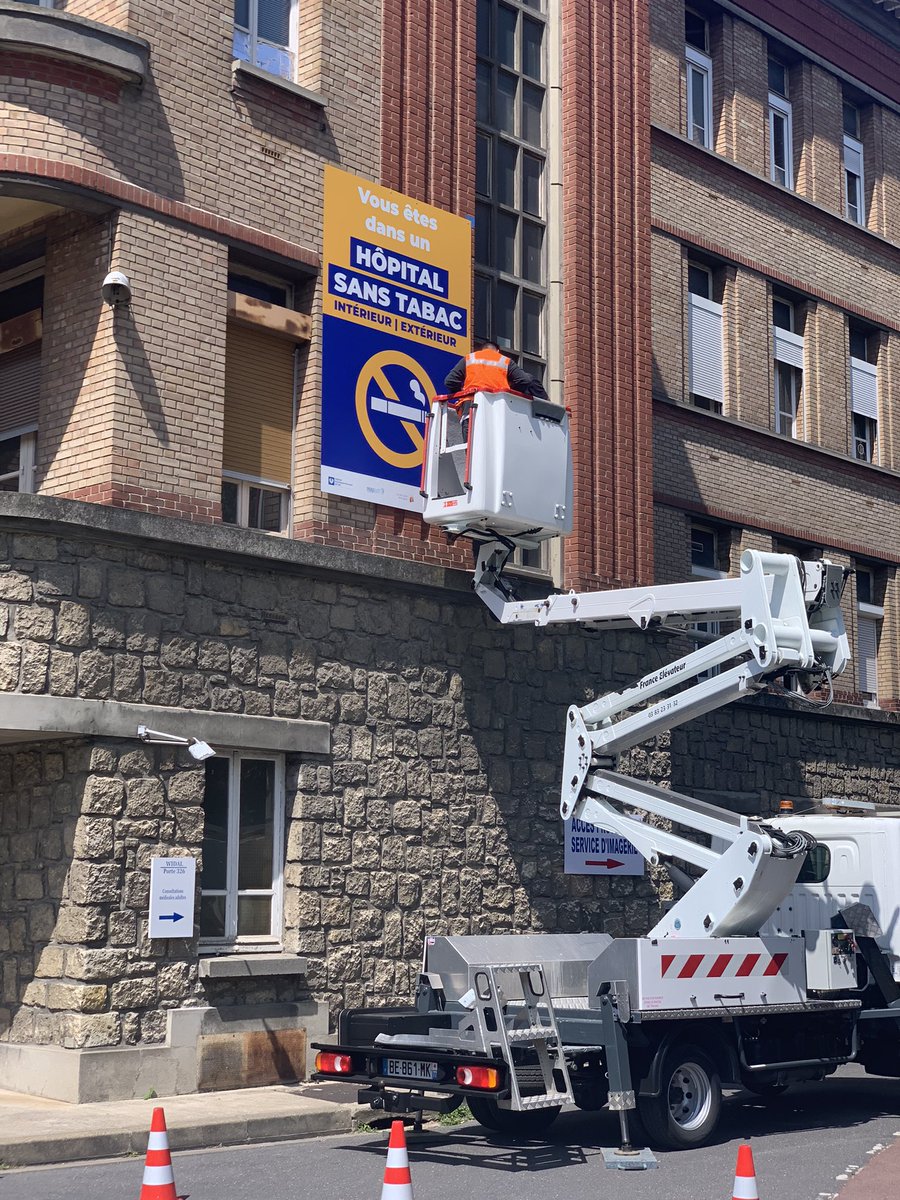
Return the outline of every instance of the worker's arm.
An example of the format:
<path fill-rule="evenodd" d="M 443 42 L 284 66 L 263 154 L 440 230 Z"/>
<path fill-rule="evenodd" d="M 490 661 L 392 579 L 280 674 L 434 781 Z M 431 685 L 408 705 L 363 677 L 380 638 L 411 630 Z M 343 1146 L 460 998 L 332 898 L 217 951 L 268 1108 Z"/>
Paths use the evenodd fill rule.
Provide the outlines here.
<path fill-rule="evenodd" d="M 461 358 L 446 376 L 444 381 L 445 393 L 448 395 L 454 395 L 462 389 L 465 381 L 466 365 L 465 358 Z"/>
<path fill-rule="evenodd" d="M 510 386 L 514 391 L 542 399 L 549 399 L 547 392 L 541 383 L 531 375 L 515 364 L 510 364 L 507 370 L 507 376 Z"/>

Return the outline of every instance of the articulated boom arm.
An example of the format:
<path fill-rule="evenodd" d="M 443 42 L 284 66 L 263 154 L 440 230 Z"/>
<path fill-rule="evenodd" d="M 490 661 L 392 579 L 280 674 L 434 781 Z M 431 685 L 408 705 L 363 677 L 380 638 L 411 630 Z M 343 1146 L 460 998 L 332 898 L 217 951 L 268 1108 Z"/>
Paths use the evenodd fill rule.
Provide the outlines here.
<path fill-rule="evenodd" d="M 510 548 L 496 541 L 481 546 L 475 574 L 475 589 L 501 623 L 588 622 L 607 629 L 647 628 L 704 621 L 737 622 L 737 628 L 682 658 L 648 674 L 628 688 L 568 710 L 560 815 L 582 819 L 625 837 L 653 864 L 662 856 L 681 859 L 705 872 L 649 935 L 681 937 L 755 935 L 794 884 L 810 842 L 803 835 L 783 833 L 714 806 L 633 779 L 614 771 L 618 754 L 651 737 L 768 686 L 775 676 L 805 674 L 820 679 L 839 674 L 849 662 L 849 649 L 840 608 L 845 572 L 827 561 L 802 562 L 792 556 L 745 551 L 739 577 L 578 595 L 574 592 L 523 603 L 509 599 L 501 576 Z M 712 849 L 655 822 L 656 817 L 724 844 L 725 850 Z M 700 680 L 714 666 L 720 673 Z"/>

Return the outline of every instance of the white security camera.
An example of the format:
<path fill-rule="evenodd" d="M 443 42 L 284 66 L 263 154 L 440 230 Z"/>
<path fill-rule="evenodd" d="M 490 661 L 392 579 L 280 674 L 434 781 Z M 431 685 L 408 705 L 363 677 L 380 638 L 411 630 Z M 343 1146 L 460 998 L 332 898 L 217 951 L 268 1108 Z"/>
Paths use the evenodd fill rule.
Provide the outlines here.
<path fill-rule="evenodd" d="M 207 743 L 196 738 L 192 738 L 189 743 L 188 748 L 189 754 L 196 760 L 201 762 L 216 755 L 216 751 Z"/>
<path fill-rule="evenodd" d="M 101 294 L 104 301 L 113 308 L 130 302 L 132 294 L 129 278 L 122 272 L 118 271 L 110 271 L 102 282 Z"/>

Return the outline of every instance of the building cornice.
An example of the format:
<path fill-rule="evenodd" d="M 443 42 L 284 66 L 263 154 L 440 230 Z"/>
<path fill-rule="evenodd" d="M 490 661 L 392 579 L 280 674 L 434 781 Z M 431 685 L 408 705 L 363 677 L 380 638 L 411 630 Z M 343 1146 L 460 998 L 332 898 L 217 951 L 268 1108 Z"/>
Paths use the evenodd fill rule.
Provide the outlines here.
<path fill-rule="evenodd" d="M 10 0 L 0 0 L 0 49 L 34 54 L 80 64 L 129 84 L 142 84 L 149 73 L 150 46 L 147 41 L 101 23 L 57 10 Z"/>

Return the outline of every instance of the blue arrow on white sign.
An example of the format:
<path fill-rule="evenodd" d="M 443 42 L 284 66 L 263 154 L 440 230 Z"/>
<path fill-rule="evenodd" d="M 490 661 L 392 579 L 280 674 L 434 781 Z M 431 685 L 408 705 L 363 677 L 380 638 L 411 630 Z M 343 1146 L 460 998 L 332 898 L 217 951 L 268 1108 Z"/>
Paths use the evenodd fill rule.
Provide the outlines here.
<path fill-rule="evenodd" d="M 149 938 L 188 937 L 192 936 L 195 893 L 196 859 L 190 856 L 169 856 L 151 858 L 149 921 Z"/>

